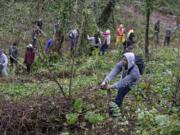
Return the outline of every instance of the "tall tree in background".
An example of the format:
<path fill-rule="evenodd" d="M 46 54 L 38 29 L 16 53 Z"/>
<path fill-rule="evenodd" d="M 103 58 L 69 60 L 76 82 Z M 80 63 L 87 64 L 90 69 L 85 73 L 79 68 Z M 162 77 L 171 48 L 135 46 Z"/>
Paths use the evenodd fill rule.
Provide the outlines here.
<path fill-rule="evenodd" d="M 153 8 L 153 0 L 145 0 L 145 5 L 146 17 L 146 21 L 145 36 L 145 54 L 146 60 L 149 60 L 149 24 L 151 11 Z"/>
<path fill-rule="evenodd" d="M 146 7 L 145 5 L 146 11 L 146 22 L 145 35 L 145 56 L 148 61 L 149 57 L 149 36 L 148 38 L 149 34 L 149 24 L 150 14 L 149 1 L 151 0 L 147 0 L 145 1 L 146 3 L 145 2 Z"/>
<path fill-rule="evenodd" d="M 104 26 L 110 17 L 113 12 L 113 10 L 116 4 L 117 0 L 109 0 L 105 8 L 104 8 L 100 17 L 98 20 L 97 24 L 99 25 L 97 26 Z"/>

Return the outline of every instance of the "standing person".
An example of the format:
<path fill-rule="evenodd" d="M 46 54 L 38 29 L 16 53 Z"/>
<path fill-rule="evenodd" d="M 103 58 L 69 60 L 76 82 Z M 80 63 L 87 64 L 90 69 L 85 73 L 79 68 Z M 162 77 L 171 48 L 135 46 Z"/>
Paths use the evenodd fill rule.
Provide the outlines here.
<path fill-rule="evenodd" d="M 116 64 L 114 68 L 112 70 L 105 78 L 101 85 L 102 88 L 107 89 L 117 89 L 118 91 L 118 93 L 115 99 L 115 104 L 119 107 L 121 106 L 124 98 L 126 94 L 130 91 L 132 86 L 138 83 L 140 79 L 140 71 L 138 67 L 135 63 L 135 54 L 131 52 L 128 52 L 124 54 L 122 60 Z M 121 72 L 121 71 L 123 72 L 122 75 L 121 79 L 117 82 L 112 85 L 110 85 L 107 83 L 114 79 L 117 75 L 117 74 Z"/>
<path fill-rule="evenodd" d="M 26 49 L 25 55 L 24 62 L 26 65 L 27 69 L 27 73 L 29 74 L 31 70 L 31 67 L 34 61 L 35 55 L 35 54 L 32 44 L 29 44 Z"/>
<path fill-rule="evenodd" d="M 10 46 L 9 51 L 10 60 L 11 68 L 15 70 L 17 65 L 18 55 L 17 43 L 14 42 L 13 45 Z"/>
<path fill-rule="evenodd" d="M 103 39 L 103 43 L 100 49 L 100 54 L 104 55 L 106 50 L 107 50 L 110 45 L 111 41 L 111 33 L 109 29 L 107 29 L 106 32 L 101 32 L 101 36 L 105 39 Z"/>
<path fill-rule="evenodd" d="M 121 25 L 117 28 L 116 37 L 116 41 L 115 46 L 117 46 L 123 43 L 124 41 L 125 43 L 125 29 L 123 25 L 124 24 L 119 24 Z"/>
<path fill-rule="evenodd" d="M 0 72 L 1 76 L 8 76 L 8 71 L 7 67 L 8 63 L 8 59 L 6 55 L 4 53 L 2 49 L 0 49 Z"/>
<path fill-rule="evenodd" d="M 101 44 L 101 40 L 99 36 L 99 33 L 95 33 L 97 34 L 93 34 L 95 35 L 91 37 L 88 35 L 87 36 L 88 41 L 89 40 L 91 44 L 90 51 L 90 55 L 92 55 L 92 51 L 96 49 L 97 48 L 99 48 Z"/>
<path fill-rule="evenodd" d="M 129 36 L 134 37 L 135 37 L 134 33 L 134 29 L 130 27 L 129 28 L 127 34 L 126 40 L 127 39 L 131 37 Z"/>
<path fill-rule="evenodd" d="M 75 51 L 76 49 L 79 36 L 79 32 L 78 28 L 71 30 L 69 36 L 69 37 L 71 41 L 71 52 L 74 53 L 75 53 Z"/>
<path fill-rule="evenodd" d="M 38 46 L 36 45 L 37 43 L 37 33 L 38 35 L 37 27 L 35 23 L 33 23 L 31 35 L 32 39 L 32 46 L 35 48 Z"/>
<path fill-rule="evenodd" d="M 40 36 L 44 35 L 45 37 L 45 33 L 43 31 L 43 22 L 41 18 L 37 21 L 36 20 L 36 24 L 37 34 Z"/>
<path fill-rule="evenodd" d="M 60 33 L 60 22 L 58 18 L 56 18 L 53 28 L 53 34 L 56 35 L 58 33 Z"/>
<path fill-rule="evenodd" d="M 41 31 L 43 27 L 43 22 L 41 18 L 37 21 L 37 26 L 38 26 Z"/>
<path fill-rule="evenodd" d="M 44 50 L 45 48 L 45 53 L 48 53 L 49 51 L 49 50 L 53 44 L 53 39 L 51 38 L 49 39 L 48 40 L 46 44 Z"/>
<path fill-rule="evenodd" d="M 57 17 L 56 19 L 53 27 L 53 39 L 54 45 L 57 51 L 60 51 L 62 47 L 63 41 L 64 43 L 64 38 L 63 31 L 61 29 L 60 25 L 60 21 Z"/>
<path fill-rule="evenodd" d="M 159 44 L 159 40 L 160 32 L 160 20 L 159 20 L 155 23 L 154 27 L 154 31 L 156 44 Z"/>
<path fill-rule="evenodd" d="M 131 27 L 128 31 L 127 35 L 127 39 L 126 40 L 123 44 L 123 53 L 125 53 L 128 49 L 129 47 L 133 48 L 134 47 L 135 39 L 134 40 L 135 36 L 134 31 Z"/>
<path fill-rule="evenodd" d="M 169 25 L 168 27 L 166 27 L 165 34 L 164 43 L 164 47 L 167 43 L 167 46 L 169 46 L 171 38 L 172 32 L 171 27 Z"/>

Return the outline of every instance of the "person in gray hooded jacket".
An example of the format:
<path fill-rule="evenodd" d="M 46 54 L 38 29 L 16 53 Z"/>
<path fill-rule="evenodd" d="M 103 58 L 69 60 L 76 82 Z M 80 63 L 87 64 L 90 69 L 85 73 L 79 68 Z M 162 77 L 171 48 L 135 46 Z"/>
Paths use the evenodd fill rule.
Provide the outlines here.
<path fill-rule="evenodd" d="M 101 85 L 102 88 L 107 89 L 118 89 L 118 93 L 115 100 L 115 103 L 120 107 L 126 94 L 130 91 L 132 86 L 138 83 L 140 79 L 140 73 L 139 69 L 135 63 L 135 57 L 134 53 L 130 52 L 128 52 L 124 54 L 122 60 L 116 64 L 114 68 L 112 70 L 105 78 Z M 117 82 L 112 85 L 109 85 L 108 82 L 109 82 L 115 78 L 117 74 L 121 72 L 121 71 L 123 72 L 122 75 L 121 79 Z"/>
<path fill-rule="evenodd" d="M 8 59 L 6 55 L 4 53 L 2 49 L 0 49 L 0 75 L 3 76 L 8 76 L 7 67 L 8 63 Z"/>

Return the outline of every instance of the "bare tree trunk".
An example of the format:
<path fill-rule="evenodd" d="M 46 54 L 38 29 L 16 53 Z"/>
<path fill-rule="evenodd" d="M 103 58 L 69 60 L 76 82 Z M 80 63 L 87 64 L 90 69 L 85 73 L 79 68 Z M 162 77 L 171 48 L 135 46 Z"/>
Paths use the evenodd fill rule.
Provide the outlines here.
<path fill-rule="evenodd" d="M 52 76 L 53 77 L 53 81 L 58 85 L 60 91 L 65 98 L 66 98 L 66 93 L 65 93 L 63 88 L 61 84 L 59 82 L 56 76 L 54 75 L 53 74 L 53 73 L 49 66 L 49 62 L 48 64 L 45 60 L 47 59 L 47 56 L 43 53 L 43 49 L 41 48 L 39 48 L 39 50 L 43 56 L 44 59 L 40 59 L 42 60 L 44 64 L 48 65 L 47 68 L 49 72 Z M 37 39 L 39 41 L 40 47 L 42 44 L 41 40 Z"/>
<path fill-rule="evenodd" d="M 147 3 L 146 8 L 146 25 L 145 38 L 145 54 L 146 60 L 149 60 L 149 27 L 150 13 L 150 8 L 148 4 L 149 2 L 149 0 L 146 0 L 146 5 Z"/>
<path fill-rule="evenodd" d="M 177 69 L 178 72 L 177 73 L 175 85 L 176 90 L 175 91 L 173 98 L 173 104 L 176 105 L 180 105 L 180 55 L 178 50 L 177 63 L 176 61 L 177 65 L 178 68 Z"/>
<path fill-rule="evenodd" d="M 174 95 L 173 102 L 175 105 L 179 105 L 180 103 L 180 75 L 177 75 L 176 80 L 176 90 Z"/>
<path fill-rule="evenodd" d="M 118 0 L 109 0 L 101 15 L 99 19 L 98 20 L 97 24 L 99 25 L 97 26 L 101 26 L 101 27 L 105 25 L 108 21 L 108 20 L 110 17 L 112 13 L 114 8 L 117 1 Z"/>
<path fill-rule="evenodd" d="M 75 60 L 77 49 L 79 49 L 79 47 L 81 43 L 84 29 L 85 25 L 84 27 L 85 18 L 84 13 L 82 10 L 82 15 L 80 16 L 82 16 L 81 20 L 80 29 L 80 34 L 78 39 L 77 46 L 75 48 L 74 52 L 72 52 L 71 59 L 72 64 L 71 65 L 71 76 L 69 84 L 69 99 L 71 97 L 72 91 L 71 93 L 72 90 L 73 80 L 75 72 L 74 70 L 75 64 Z"/>

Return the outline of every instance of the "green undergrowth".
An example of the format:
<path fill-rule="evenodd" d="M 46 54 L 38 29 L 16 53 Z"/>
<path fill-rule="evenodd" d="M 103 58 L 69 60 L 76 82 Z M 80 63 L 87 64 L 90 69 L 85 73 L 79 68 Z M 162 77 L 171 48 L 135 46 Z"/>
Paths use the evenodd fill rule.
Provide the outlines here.
<path fill-rule="evenodd" d="M 130 120 L 135 121 L 135 132 L 137 135 L 142 134 L 146 135 L 153 134 L 162 134 L 166 133 L 166 127 L 171 128 L 171 131 L 168 131 L 168 134 L 174 135 L 180 132 L 178 126 L 179 128 L 178 109 L 172 103 L 173 97 L 175 90 L 175 75 L 177 71 L 177 66 L 176 59 L 178 56 L 178 49 L 166 48 L 159 48 L 156 50 L 151 50 L 151 57 L 149 61 L 145 63 L 146 67 L 140 83 L 138 86 L 133 87 L 131 91 L 125 99 L 123 103 L 123 107 L 121 108 L 120 115 L 121 118 L 118 123 L 117 120 L 113 118 L 113 124 L 118 125 L 118 124 L 122 127 L 121 132 L 126 133 L 127 129 L 127 125 L 130 124 Z M 87 122 L 96 125 L 99 123 L 105 124 L 109 119 L 106 111 L 107 101 L 107 91 L 103 90 L 88 91 L 93 87 L 99 85 L 107 74 L 120 59 L 119 50 L 110 50 L 103 56 L 96 55 L 92 56 L 83 56 L 75 58 L 75 75 L 73 79 L 72 88 L 72 93 L 73 97 L 78 98 L 74 100 L 74 110 L 66 115 L 66 124 L 70 126 L 74 125 L 79 124 L 84 127 L 83 123 L 80 123 L 80 116 L 83 115 Z M 12 99 L 20 99 L 20 97 L 30 96 L 35 93 L 50 95 L 57 94 L 61 95 L 61 94 L 57 85 L 53 80 L 47 77 L 45 80 L 38 81 L 36 77 L 33 78 L 38 72 L 48 71 L 46 66 L 40 66 L 38 63 L 34 68 L 34 73 L 30 76 L 35 80 L 31 83 L 26 82 L 23 84 L 14 83 L 10 84 L 1 84 L 1 93 L 6 94 L 5 98 Z M 71 68 L 71 60 L 64 57 L 60 59 L 52 60 L 55 63 L 51 65 L 51 70 L 54 72 L 63 71 L 63 69 L 69 73 Z M 68 94 L 70 77 L 66 76 L 64 78 L 58 77 L 57 78 L 61 85 L 62 84 L 64 90 L 66 94 Z M 146 83 L 149 79 L 150 83 L 150 94 L 148 98 L 146 88 Z M 117 92 L 116 90 L 112 90 L 112 100 L 114 100 Z M 136 54 L 141 53 L 141 50 L 135 50 Z M 119 74 L 115 81 L 119 80 L 120 76 Z M 118 128 L 115 125 L 114 130 Z M 132 118 L 135 116 L 137 119 Z M 41 68 L 36 68 L 39 66 Z"/>

